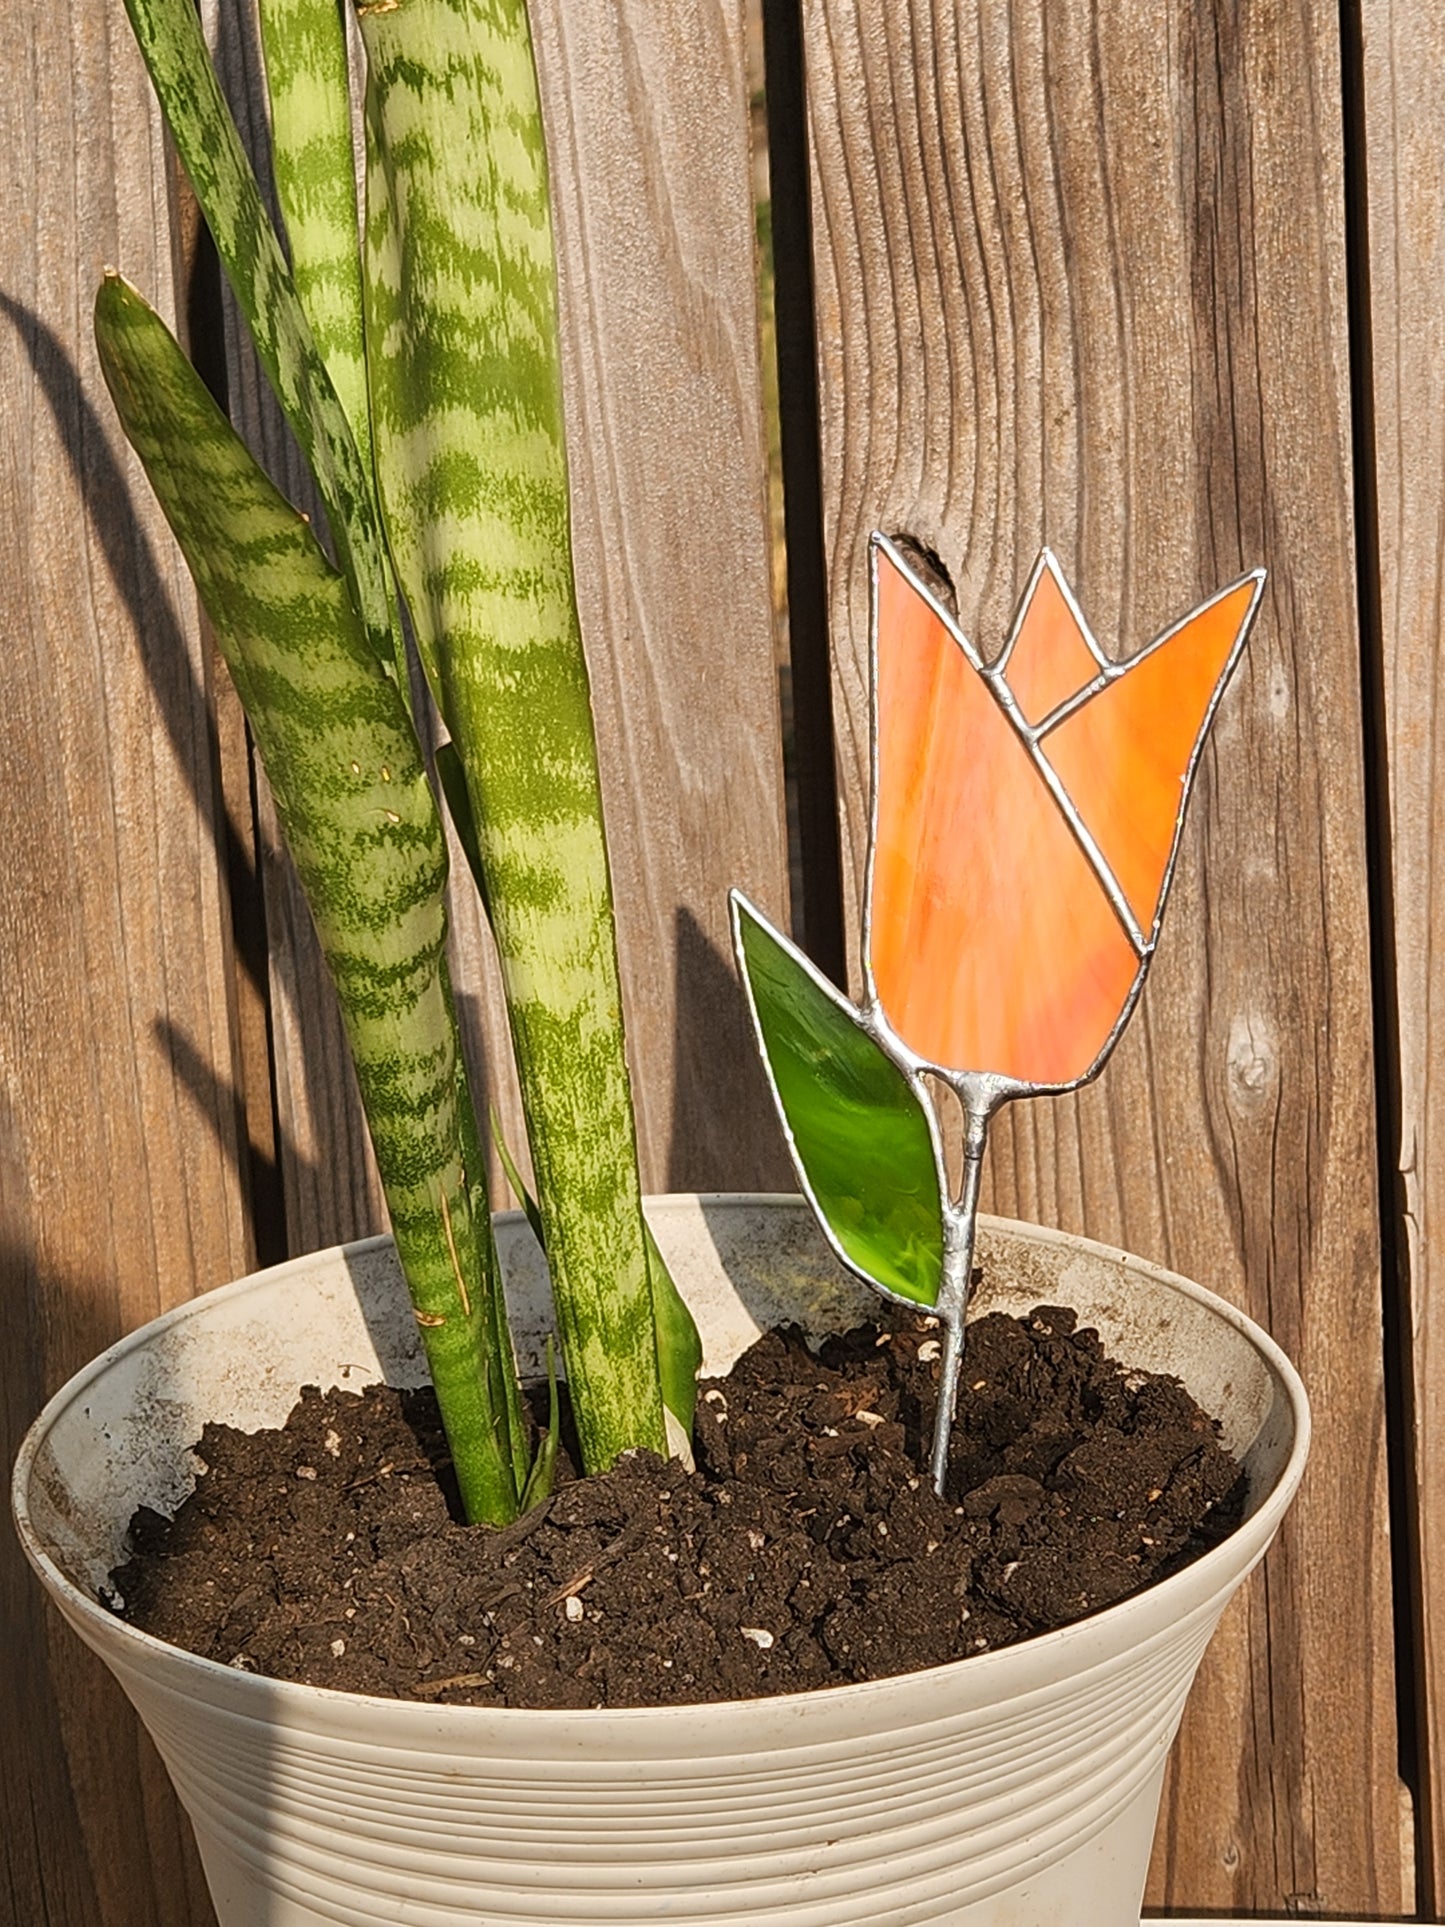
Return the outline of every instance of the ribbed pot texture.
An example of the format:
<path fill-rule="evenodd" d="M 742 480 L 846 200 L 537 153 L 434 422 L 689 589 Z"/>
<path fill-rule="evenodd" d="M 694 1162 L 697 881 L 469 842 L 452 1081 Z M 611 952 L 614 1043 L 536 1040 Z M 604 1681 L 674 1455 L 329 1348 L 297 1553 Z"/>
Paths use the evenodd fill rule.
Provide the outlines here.
<path fill-rule="evenodd" d="M 760 1701 L 609 1712 L 538 1712 L 401 1703 L 274 1682 L 182 1653 L 130 1628 L 96 1604 L 95 1590 L 124 1555 L 126 1524 L 138 1503 L 170 1509 L 194 1477 L 189 1448 L 210 1418 L 246 1427 L 281 1423 L 303 1384 L 417 1383 L 423 1376 L 415 1326 L 388 1242 L 381 1239 L 311 1255 L 195 1299 L 113 1347 L 56 1394 L 27 1437 L 14 1471 L 14 1512 L 28 1557 L 63 1615 L 120 1679 L 157 1744 L 193 1823 L 222 1927 L 504 1927 L 666 1922 L 698 1927 L 1136 1927 L 1165 1761 L 1197 1663 L 1226 1602 L 1268 1546 L 1302 1473 L 1310 1424 L 1302 1386 L 1278 1348 L 1243 1315 L 1191 1282 L 1086 1240 L 1003 1220 L 981 1220 L 979 1309 L 1025 1310 L 1042 1301 L 1074 1306 L 1127 1364 L 1180 1375 L 1248 1468 L 1250 1497 L 1244 1525 L 1193 1565 L 1132 1600 L 1022 1645 L 894 1679 Z M 872 1315 L 877 1304 L 838 1270 L 799 1199 L 701 1196 L 650 1200 L 653 1226 L 702 1328 L 709 1370 L 725 1371 L 761 1328 L 791 1318 L 818 1335 Z M 544 1269 L 524 1225 L 509 1217 L 498 1224 L 524 1372 L 537 1370 L 549 1313 Z"/>

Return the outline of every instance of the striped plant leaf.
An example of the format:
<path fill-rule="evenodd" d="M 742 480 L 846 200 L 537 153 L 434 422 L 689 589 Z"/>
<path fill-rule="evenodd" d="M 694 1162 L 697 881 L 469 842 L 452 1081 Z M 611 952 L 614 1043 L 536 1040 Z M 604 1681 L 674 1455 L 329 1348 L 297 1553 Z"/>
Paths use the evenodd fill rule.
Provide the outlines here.
<path fill-rule="evenodd" d="M 431 683 L 465 771 L 507 996 L 567 1368 L 586 1468 L 601 1469 L 628 1446 L 666 1447 L 647 1250 L 643 1233 L 594 734 L 573 591 L 553 258 L 542 125 L 524 0 L 381 0 L 359 8 L 368 59 L 367 125 L 366 322 L 377 477 L 391 549 Z"/>
<path fill-rule="evenodd" d="M 657 1332 L 661 1388 L 669 1441 L 673 1453 L 692 1469 L 691 1436 L 694 1424 L 698 1374 L 704 1361 L 700 1335 L 644 1214 L 643 1223 Z M 494 1107 L 490 1114 L 492 1141 L 506 1178 L 517 1197 L 537 1241 L 545 1253 L 545 1231 L 539 1207 L 509 1150 Z"/>
<path fill-rule="evenodd" d="M 342 12 L 335 0 L 260 0 L 259 10 L 270 109 L 273 177 L 284 222 L 296 291 L 356 441 L 364 470 L 370 470 L 370 450 L 358 208 L 346 37 Z"/>
<path fill-rule="evenodd" d="M 339 996 L 392 1221 L 469 1515 L 504 1524 L 517 1507 L 520 1414 L 491 1244 L 483 1165 L 460 1049 L 445 958 L 447 856 L 441 822 L 404 699 L 372 653 L 344 583 L 299 515 L 257 467 L 158 318 L 121 277 L 109 275 L 97 295 L 96 328 L 102 365 L 121 419 L 187 559 L 248 714 Z"/>
<path fill-rule="evenodd" d="M 407 690 L 406 670 L 396 657 L 391 599 L 370 478 L 296 292 L 292 277 L 215 76 L 192 0 L 127 0 L 127 11 L 162 110 L 270 382 L 316 478 L 352 598 L 377 659 L 397 670 L 398 687 Z"/>

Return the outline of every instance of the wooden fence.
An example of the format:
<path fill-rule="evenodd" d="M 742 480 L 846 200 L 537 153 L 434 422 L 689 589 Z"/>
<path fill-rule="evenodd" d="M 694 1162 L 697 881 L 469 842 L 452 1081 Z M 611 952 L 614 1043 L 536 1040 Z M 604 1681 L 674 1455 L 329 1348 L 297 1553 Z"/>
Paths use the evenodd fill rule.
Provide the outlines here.
<path fill-rule="evenodd" d="M 1141 1011 L 1103 1082 L 1077 1098 L 1013 1108 L 996 1129 L 987 1203 L 1112 1240 L 1191 1273 L 1261 1317 L 1299 1362 L 1316 1402 L 1314 1465 L 1282 1540 L 1213 1645 L 1172 1763 L 1150 1895 L 1165 1910 L 1439 1917 L 1445 1897 L 1445 1398 L 1432 1222 L 1445 1208 L 1445 968 L 1431 972 L 1432 938 L 1445 928 L 1445 703 L 1438 702 L 1445 581 L 1445 15 L 1424 0 L 768 0 L 764 8 L 791 651 L 792 833 L 785 798 L 750 138 L 752 74 L 743 0 L 534 0 L 563 266 L 578 557 L 610 806 L 645 1178 L 651 1189 L 779 1186 L 786 1166 L 747 1046 L 724 933 L 727 884 L 798 923 L 821 960 L 854 967 L 866 762 L 864 545 L 871 527 L 909 531 L 944 557 L 973 635 L 995 647 L 1040 541 L 1058 550 L 1101 636 L 1126 650 L 1257 561 L 1272 570 L 1261 621 L 1205 765 L 1164 944 Z M 0 89 L 4 662 L 0 675 L 0 1401 L 7 1455 L 46 1394 L 109 1339 L 254 1262 L 372 1228 L 376 1196 L 311 941 L 188 582 L 107 407 L 87 322 L 100 267 L 113 261 L 173 312 L 282 477 L 292 464 L 235 341 L 115 0 L 26 0 Z M 210 1916 L 189 1838 L 153 1755 L 106 1679 L 44 1608 L 7 1534 L 0 1554 L 6 1697 L 0 1916 L 22 1927 L 200 1927 Z M 480 929 L 462 917 L 456 938 L 474 1043 L 510 1113 L 501 1028 Z M 234 86 L 256 92 L 246 22 L 227 11 L 218 31 Z"/>

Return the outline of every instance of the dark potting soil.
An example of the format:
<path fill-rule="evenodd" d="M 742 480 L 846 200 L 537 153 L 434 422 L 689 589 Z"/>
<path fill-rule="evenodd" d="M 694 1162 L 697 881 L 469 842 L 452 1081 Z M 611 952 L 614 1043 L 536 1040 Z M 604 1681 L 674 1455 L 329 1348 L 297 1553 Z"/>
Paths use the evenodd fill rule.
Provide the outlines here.
<path fill-rule="evenodd" d="M 935 1497 L 925 1471 L 940 1342 L 930 1320 L 856 1331 L 812 1353 L 796 1330 L 771 1333 L 699 1397 L 695 1473 L 638 1452 L 604 1476 L 576 1481 L 564 1464 L 552 1499 L 503 1531 L 457 1524 L 448 1488 L 450 1468 L 431 1392 L 304 1392 L 284 1429 L 250 1435 L 208 1424 L 197 1449 L 206 1469 L 172 1523 L 145 1509 L 132 1520 L 133 1558 L 113 1576 L 126 1618 L 166 1640 L 234 1667 L 331 1688 L 456 1703 L 575 1708 L 747 1698 L 881 1677 L 987 1651 L 1096 1611 L 1157 1580 L 1221 1540 L 1241 1516 L 1245 1481 L 1215 1427 L 1176 1380 L 1120 1368 L 1070 1310 L 1040 1306 L 1024 1321 L 993 1313 L 971 1324 L 946 1500 Z"/>

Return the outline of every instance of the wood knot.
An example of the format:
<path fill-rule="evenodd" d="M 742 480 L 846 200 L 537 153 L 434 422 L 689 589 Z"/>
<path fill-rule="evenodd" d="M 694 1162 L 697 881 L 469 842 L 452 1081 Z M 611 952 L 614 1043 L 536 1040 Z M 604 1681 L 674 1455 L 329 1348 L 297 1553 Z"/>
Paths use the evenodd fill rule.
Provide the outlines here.
<path fill-rule="evenodd" d="M 1271 1103 L 1276 1093 L 1280 1076 L 1279 1054 L 1273 1025 L 1261 1012 L 1237 1013 L 1231 1023 L 1227 1054 L 1229 1098 L 1236 1109 L 1246 1114 L 1256 1113 Z"/>

